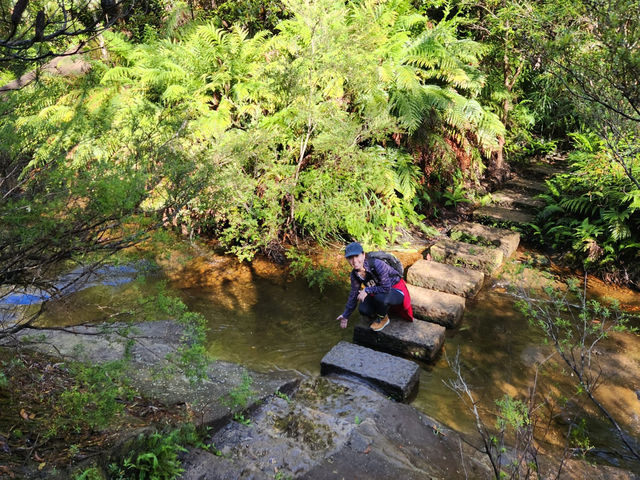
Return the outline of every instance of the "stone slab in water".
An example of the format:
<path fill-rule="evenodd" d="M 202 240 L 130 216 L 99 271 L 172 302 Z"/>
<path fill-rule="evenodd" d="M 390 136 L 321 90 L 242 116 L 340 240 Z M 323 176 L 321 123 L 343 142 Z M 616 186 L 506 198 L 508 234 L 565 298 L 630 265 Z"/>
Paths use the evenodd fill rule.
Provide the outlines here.
<path fill-rule="evenodd" d="M 473 214 L 474 219 L 479 220 L 487 221 L 487 220 L 510 225 L 525 225 L 531 223 L 535 220 L 535 216 L 532 214 L 523 210 L 517 209 L 494 206 L 484 206 L 474 211 Z"/>
<path fill-rule="evenodd" d="M 362 320 L 354 327 L 354 342 L 360 345 L 425 361 L 432 361 L 444 343 L 445 333 L 445 327 L 433 323 L 417 320 L 410 322 L 405 320 L 392 318 L 389 324 L 382 331 L 376 332 L 371 329 L 368 321 Z"/>
<path fill-rule="evenodd" d="M 510 188 L 505 188 L 491 194 L 492 202 L 493 204 L 504 207 L 517 208 L 529 211 L 535 211 L 545 206 L 545 201 L 535 197 L 537 195 L 527 192 L 520 191 Z"/>
<path fill-rule="evenodd" d="M 482 287 L 484 276 L 482 272 L 438 262 L 425 260 L 419 260 L 410 267 L 407 272 L 407 282 L 413 285 L 420 287 L 470 298 L 474 297 Z"/>
<path fill-rule="evenodd" d="M 529 192 L 533 194 L 544 193 L 548 191 L 548 189 L 545 183 L 541 181 L 528 179 L 517 178 L 509 181 L 505 183 L 504 187 L 507 188 L 520 191 Z"/>
<path fill-rule="evenodd" d="M 408 360 L 393 356 L 389 354 L 345 342 L 339 342 L 321 359 L 321 374 L 326 375 L 332 373 L 351 375 L 362 379 L 380 389 L 386 394 L 398 400 L 405 400 L 411 395 L 417 386 L 419 378 L 419 368 L 417 364 Z"/>
<path fill-rule="evenodd" d="M 447 328 L 455 328 L 460 324 L 463 315 L 466 302 L 464 298 L 459 296 L 447 293 L 435 291 L 413 285 L 407 285 L 412 301 L 412 306 L 415 318 L 439 324 Z"/>
<path fill-rule="evenodd" d="M 462 222 L 454 227 L 451 232 L 451 237 L 457 232 L 483 240 L 491 243 L 501 250 L 504 254 L 504 258 L 508 258 L 516 251 L 520 241 L 520 233 L 509 230 L 487 226 L 479 223 L 469 222 Z"/>
<path fill-rule="evenodd" d="M 437 262 L 444 263 L 480 271 L 491 276 L 501 266 L 504 258 L 504 253 L 500 249 L 451 240 L 449 239 L 444 239 L 439 241 L 430 248 L 430 252 L 433 260 Z"/>

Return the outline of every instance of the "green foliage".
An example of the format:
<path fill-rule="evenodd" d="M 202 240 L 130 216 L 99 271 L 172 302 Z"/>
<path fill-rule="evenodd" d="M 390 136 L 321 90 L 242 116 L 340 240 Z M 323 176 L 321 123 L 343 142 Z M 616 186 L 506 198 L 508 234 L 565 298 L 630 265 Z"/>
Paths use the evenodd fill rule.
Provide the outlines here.
<path fill-rule="evenodd" d="M 100 471 L 97 467 L 90 467 L 74 475 L 73 480 L 104 480 L 104 478 Z"/>
<path fill-rule="evenodd" d="M 94 429 L 100 429 L 109 425 L 115 417 L 124 411 L 124 406 L 120 399 L 130 396 L 133 392 L 127 384 L 123 361 L 111 362 L 101 365 L 90 365 L 78 362 L 69 363 L 67 367 L 76 380 L 75 384 L 61 394 L 52 413 L 52 421 L 46 436 L 53 436 L 61 430 L 71 430 L 77 432 L 87 428 Z"/>
<path fill-rule="evenodd" d="M 583 458 L 585 457 L 588 452 L 594 448 L 590 441 L 589 434 L 587 427 L 586 420 L 582 419 L 578 423 L 573 425 L 570 431 L 570 439 L 571 445 L 575 448 L 577 448 Z"/>
<path fill-rule="evenodd" d="M 232 0 L 224 0 L 212 11 L 225 25 L 237 24 L 244 25 L 251 33 L 266 29 L 273 30 L 279 21 L 287 17 L 287 11 L 283 2 L 279 0 L 247 0 L 240 2 Z"/>
<path fill-rule="evenodd" d="M 336 276 L 332 270 L 326 267 L 319 265 L 314 265 L 312 260 L 308 256 L 294 248 L 287 250 L 286 255 L 290 262 L 290 270 L 292 275 L 304 278 L 307 282 L 310 288 L 317 288 L 322 292 L 327 285 L 336 281 Z"/>
<path fill-rule="evenodd" d="M 162 284 L 159 291 L 153 298 L 141 298 L 140 302 L 145 310 L 145 315 L 150 319 L 156 319 L 158 314 L 169 317 L 183 327 L 179 346 L 176 353 L 169 356 L 170 363 L 187 377 L 193 385 L 207 378 L 207 368 L 211 359 L 205 347 L 207 327 L 205 318 L 200 314 L 190 311 L 185 303 L 177 297 L 168 295 Z"/>
<path fill-rule="evenodd" d="M 6 120 L 0 129 L 1 153 L 24 162 L 25 175 L 47 164 L 53 177 L 33 176 L 44 187 L 61 184 L 66 188 L 51 190 L 57 203 L 43 202 L 40 211 L 30 204 L 42 196 L 12 204 L 9 217 L 24 225 L 24 219 L 50 218 L 65 205 L 78 205 L 88 216 L 94 209 L 123 215 L 139 209 L 165 209 L 165 219 L 191 233 L 202 232 L 216 236 L 222 246 L 242 259 L 250 259 L 258 252 L 279 252 L 283 244 L 302 234 L 321 242 L 348 237 L 383 246 L 395 240 L 398 228 L 420 224 L 424 198 L 421 177 L 424 173 L 405 150 L 389 146 L 390 135 L 407 133 L 429 138 L 432 145 L 451 145 L 477 161 L 492 150 L 502 127 L 497 118 L 477 101 L 484 81 L 479 69 L 482 47 L 455 35 L 459 20 L 446 18 L 435 25 L 405 0 L 341 4 L 327 0 L 285 1 L 286 13 L 272 31 L 249 31 L 235 24 L 222 31 L 215 22 L 185 24 L 173 38 L 147 34 L 139 45 L 119 34 L 104 34 L 110 59 L 93 63 L 92 73 L 80 79 L 42 78 L 40 84 L 12 94 L 1 110 Z M 218 8 L 268 11 L 277 5 L 223 3 Z M 437 168 L 446 178 L 450 160 Z M 246 13 L 230 12 L 231 18 L 241 19 Z"/>
<path fill-rule="evenodd" d="M 290 397 L 286 394 L 280 391 L 276 391 L 275 395 L 279 398 L 280 398 L 284 400 L 288 403 L 291 403 L 292 401 Z"/>
<path fill-rule="evenodd" d="M 178 454 L 187 450 L 184 446 L 185 441 L 182 431 L 178 429 L 167 433 L 156 432 L 149 435 L 140 435 L 129 448 L 131 452 L 123 461 L 121 465 L 113 463 L 109 465 L 110 478 L 117 480 L 172 480 L 179 477 L 183 471 Z"/>
<path fill-rule="evenodd" d="M 559 175 L 548 181 L 549 193 L 542 196 L 547 205 L 540 215 L 537 222 L 542 241 L 554 248 L 571 250 L 576 260 L 587 268 L 596 269 L 615 280 L 640 284 L 640 272 L 636 261 L 640 248 L 640 189 L 631 181 L 621 165 L 612 158 L 615 154 L 604 141 L 594 134 L 572 134 L 577 149 L 568 157 L 572 167 L 568 173 Z M 629 169 L 635 175 L 640 174 L 640 154 L 629 161 Z"/>
<path fill-rule="evenodd" d="M 258 393 L 251 388 L 253 381 L 250 375 L 245 371 L 242 377 L 242 382 L 236 387 L 229 392 L 223 402 L 232 409 L 243 409 L 247 408 L 249 401 Z"/>
<path fill-rule="evenodd" d="M 521 429 L 529 425 L 531 421 L 529 417 L 530 413 L 527 404 L 518 399 L 514 399 L 506 394 L 501 400 L 495 400 L 500 412 L 497 421 L 497 428 L 503 431 L 509 428 L 516 429 Z"/>

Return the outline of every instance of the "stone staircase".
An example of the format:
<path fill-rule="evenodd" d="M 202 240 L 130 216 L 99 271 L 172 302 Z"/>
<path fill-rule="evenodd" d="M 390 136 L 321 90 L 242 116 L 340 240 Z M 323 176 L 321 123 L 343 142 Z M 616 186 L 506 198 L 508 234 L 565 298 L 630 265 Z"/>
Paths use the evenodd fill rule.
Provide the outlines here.
<path fill-rule="evenodd" d="M 475 210 L 473 214 L 474 222 L 463 222 L 451 229 L 448 237 L 439 240 L 429 248 L 431 260 L 422 259 L 415 262 L 407 269 L 406 280 L 411 296 L 415 322 L 392 318 L 388 326 L 381 332 L 373 332 L 363 320 L 354 327 L 354 344 L 339 342 L 321 361 L 321 374 L 340 374 L 359 378 L 373 384 L 387 394 L 400 401 L 408 399 L 417 387 L 417 363 L 394 356 L 396 355 L 425 362 L 433 361 L 444 344 L 446 329 L 456 329 L 462 322 L 466 301 L 479 293 L 486 277 L 494 275 L 515 252 L 520 242 L 520 233 L 510 228 L 521 229 L 534 220 L 536 211 L 544 205 L 536 196 L 546 190 L 544 178 L 556 172 L 545 166 L 530 174 L 534 179 L 515 179 L 505 184 L 504 188 L 492 194 L 492 204 Z M 381 369 L 378 379 L 373 372 Z"/>

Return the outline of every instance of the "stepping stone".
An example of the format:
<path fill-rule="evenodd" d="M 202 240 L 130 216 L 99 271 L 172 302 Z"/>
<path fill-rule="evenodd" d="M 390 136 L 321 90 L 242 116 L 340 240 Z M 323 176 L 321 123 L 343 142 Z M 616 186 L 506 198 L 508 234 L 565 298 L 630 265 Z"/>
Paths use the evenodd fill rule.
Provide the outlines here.
<path fill-rule="evenodd" d="M 425 361 L 432 361 L 444 343 L 446 327 L 432 323 L 419 320 L 412 322 L 400 319 L 391 318 L 390 324 L 385 327 L 381 332 L 376 332 L 371 329 L 368 321 L 361 319 L 354 329 L 354 342 L 360 345 Z"/>
<path fill-rule="evenodd" d="M 418 260 L 407 270 L 407 282 L 413 285 L 420 287 L 470 298 L 474 297 L 482 287 L 484 276 L 482 272 L 437 262 L 425 260 Z"/>
<path fill-rule="evenodd" d="M 464 235 L 477 238 L 489 242 L 494 245 L 502 251 L 505 259 L 510 257 L 516 251 L 520 241 L 520 233 L 509 230 L 492 227 L 477 223 L 467 222 L 462 222 L 453 228 L 450 234 L 451 238 L 458 232 Z"/>
<path fill-rule="evenodd" d="M 419 377 L 419 366 L 414 362 L 364 347 L 344 342 L 339 342 L 321 359 L 321 375 L 327 375 L 333 373 L 358 377 L 380 389 L 386 394 L 397 400 L 403 401 L 410 397 L 418 385 Z"/>
<path fill-rule="evenodd" d="M 432 290 L 408 284 L 407 286 L 411 297 L 414 317 L 418 319 L 439 324 L 449 329 L 457 327 L 461 322 L 466 302 L 464 298 L 456 295 Z"/>
<path fill-rule="evenodd" d="M 474 211 L 473 214 L 474 219 L 479 220 L 498 222 L 502 224 L 521 226 L 533 223 L 535 219 L 535 215 L 522 210 L 493 206 L 484 206 Z"/>
<path fill-rule="evenodd" d="M 492 275 L 502 264 L 504 257 L 502 250 L 485 246 L 456 241 L 449 239 L 444 239 L 439 241 L 430 248 L 430 252 L 433 260 L 437 262 L 450 264 L 455 266 L 467 268 L 484 272 L 485 274 Z"/>
<path fill-rule="evenodd" d="M 513 189 L 505 188 L 491 194 L 492 202 L 495 205 L 505 207 L 517 208 L 529 211 L 535 211 L 545 207 L 545 203 L 542 199 L 536 198 L 532 193 L 527 193 Z"/>
<path fill-rule="evenodd" d="M 548 189 L 545 183 L 537 180 L 525 179 L 517 178 L 509 181 L 505 183 L 504 187 L 507 188 L 526 192 L 530 192 L 533 194 L 546 193 Z"/>

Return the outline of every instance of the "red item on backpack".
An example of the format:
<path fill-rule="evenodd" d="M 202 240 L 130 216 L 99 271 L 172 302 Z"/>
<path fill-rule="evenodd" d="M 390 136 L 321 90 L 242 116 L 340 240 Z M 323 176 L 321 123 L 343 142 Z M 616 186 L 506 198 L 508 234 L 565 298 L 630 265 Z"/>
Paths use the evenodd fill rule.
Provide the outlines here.
<path fill-rule="evenodd" d="M 404 295 L 404 299 L 402 304 L 398 305 L 393 305 L 389 310 L 389 312 L 396 315 L 401 317 L 406 320 L 413 322 L 413 312 L 412 308 L 410 295 L 407 288 L 405 281 L 401 278 L 400 281 L 392 287 L 401 291 Z"/>

